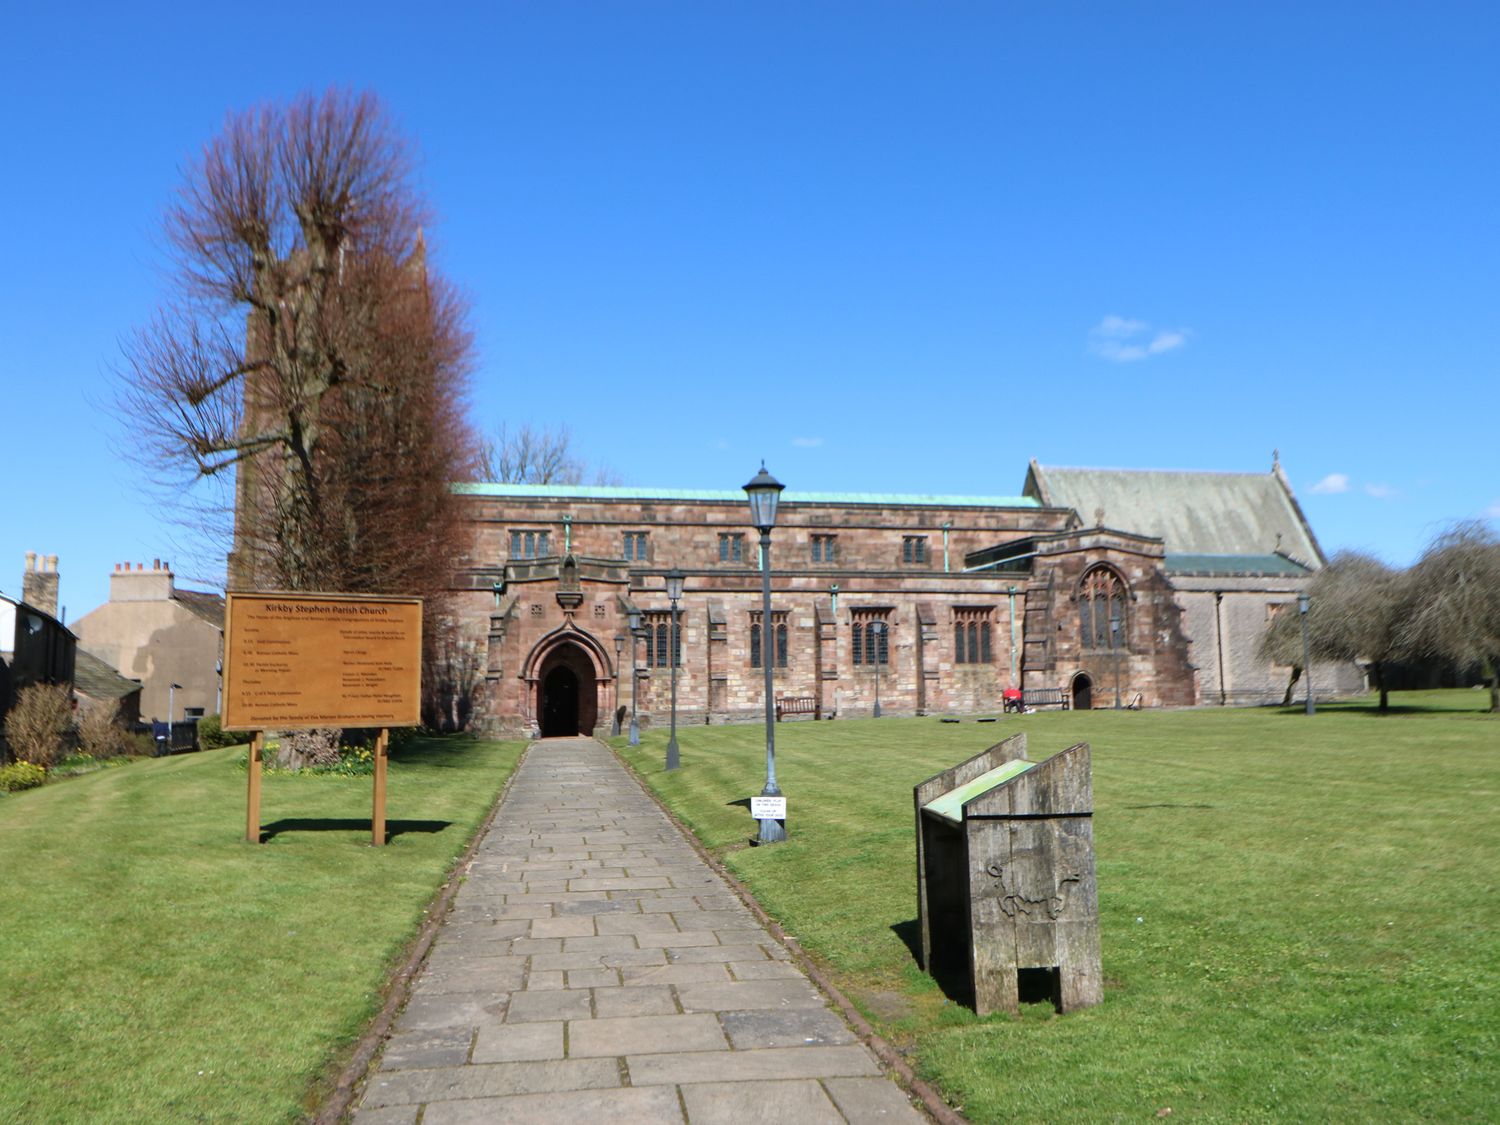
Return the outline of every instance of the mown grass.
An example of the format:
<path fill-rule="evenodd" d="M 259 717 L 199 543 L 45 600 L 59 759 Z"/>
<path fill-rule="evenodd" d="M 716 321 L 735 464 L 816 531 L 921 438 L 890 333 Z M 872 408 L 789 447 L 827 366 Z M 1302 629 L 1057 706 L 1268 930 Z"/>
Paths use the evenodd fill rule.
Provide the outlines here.
<path fill-rule="evenodd" d="M 393 839 L 384 849 L 369 847 L 370 779 L 268 776 L 263 784 L 262 823 L 274 834 L 260 847 L 243 842 L 246 776 L 235 762 L 243 747 L 140 762 L 0 799 L 0 1118 L 20 1122 L 289 1121 L 305 1116 L 324 1077 L 374 1014 L 389 971 L 421 924 L 425 908 L 484 817 L 523 746 L 450 738 L 417 740 L 391 758 L 388 807 Z"/>
<path fill-rule="evenodd" d="M 1299 709 L 1044 713 L 985 723 L 940 724 L 936 718 L 781 724 L 777 729 L 779 779 L 789 799 L 789 842 L 772 848 L 745 847 L 755 825 L 737 801 L 758 791 L 764 777 L 764 731 L 759 726 L 680 730 L 683 770 L 662 773 L 663 733 L 651 732 L 637 751 L 615 742 L 647 781 L 823 965 L 888 1038 L 908 1048 L 917 1067 L 976 1122 L 1146 1119 L 1169 1107 L 1174 1120 L 1233 1121 L 1492 1119 L 1500 1099 L 1500 832 L 1496 815 L 1500 773 L 1500 719 L 1482 713 L 1482 692 L 1396 694 L 1393 715 L 1377 716 L 1366 701 L 1326 704 L 1311 721 Z M 915 902 L 912 785 L 1017 730 L 1027 731 L 1033 760 L 1086 740 L 1093 746 L 1096 842 L 1106 996 L 1100 1007 L 1058 1018 L 1044 1005 L 981 1020 L 946 997 L 914 964 Z"/>

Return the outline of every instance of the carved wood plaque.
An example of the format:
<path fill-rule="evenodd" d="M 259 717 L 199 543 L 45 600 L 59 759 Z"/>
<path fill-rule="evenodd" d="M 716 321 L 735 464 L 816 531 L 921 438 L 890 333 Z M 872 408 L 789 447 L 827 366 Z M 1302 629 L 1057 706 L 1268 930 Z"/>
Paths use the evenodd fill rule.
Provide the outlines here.
<path fill-rule="evenodd" d="M 320 727 L 396 727 L 417 725 L 420 720 L 422 604 L 420 599 L 379 596 L 230 592 L 226 598 L 223 727 L 232 730 L 281 730 Z"/>

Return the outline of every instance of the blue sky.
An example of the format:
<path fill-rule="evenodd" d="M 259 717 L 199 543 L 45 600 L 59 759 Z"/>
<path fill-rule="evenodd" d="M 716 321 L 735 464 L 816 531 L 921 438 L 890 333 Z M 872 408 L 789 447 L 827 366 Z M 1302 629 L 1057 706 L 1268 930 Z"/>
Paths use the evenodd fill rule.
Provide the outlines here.
<path fill-rule="evenodd" d="M 18 593 L 25 549 L 61 555 L 63 598 L 73 619 L 105 599 L 113 562 L 168 557 L 188 576 L 211 576 L 202 539 L 164 519 L 174 499 L 142 490 L 127 427 L 105 409 L 122 336 L 145 321 L 164 292 L 156 231 L 181 169 L 231 110 L 333 84 L 375 89 L 422 152 L 421 184 L 440 218 L 429 237 L 434 262 L 471 297 L 478 358 L 472 406 L 476 423 L 567 424 L 580 451 L 633 484 L 737 488 L 760 464 L 801 489 L 1016 494 L 1028 463 L 1263 471 L 1276 448 L 1325 549 L 1362 548 L 1404 564 L 1449 520 L 1500 515 L 1493 440 L 1500 315 L 1500 9 L 1492 3 L 620 3 L 133 5 L 20 6 L 8 14 L 0 76 L 7 261 L 0 312 L 0 417 L 7 421 L 0 512 L 0 591 Z"/>

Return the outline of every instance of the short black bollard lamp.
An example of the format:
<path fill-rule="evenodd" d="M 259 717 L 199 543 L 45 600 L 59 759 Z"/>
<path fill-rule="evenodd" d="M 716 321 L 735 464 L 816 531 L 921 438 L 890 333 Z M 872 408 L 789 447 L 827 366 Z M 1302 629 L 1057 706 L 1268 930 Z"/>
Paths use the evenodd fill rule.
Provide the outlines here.
<path fill-rule="evenodd" d="M 884 621 L 876 620 L 869 623 L 868 628 L 875 638 L 874 648 L 875 678 L 875 697 L 872 717 L 878 719 L 882 717 L 880 698 L 881 658 L 888 651 L 888 647 L 883 647 L 882 643 L 886 637 L 886 625 Z"/>
<path fill-rule="evenodd" d="M 760 533 L 760 558 L 762 577 L 762 646 L 765 688 L 766 759 L 767 767 L 765 786 L 760 796 L 764 799 L 783 798 L 776 779 L 774 730 L 775 724 L 773 667 L 772 651 L 765 642 L 771 634 L 771 532 L 775 523 L 780 494 L 785 487 L 767 472 L 763 461 L 760 471 L 744 488 L 748 498 L 752 524 Z M 759 818 L 759 844 L 769 844 L 786 840 L 783 811 L 782 818 L 766 817 Z"/>
<path fill-rule="evenodd" d="M 671 609 L 671 633 L 669 649 L 667 656 L 670 667 L 671 687 L 671 705 L 670 734 L 666 752 L 665 770 L 671 771 L 680 767 L 680 754 L 676 736 L 677 718 L 677 670 L 680 647 L 678 616 L 678 602 L 683 593 L 684 573 L 675 567 L 665 575 L 666 589 Z"/>

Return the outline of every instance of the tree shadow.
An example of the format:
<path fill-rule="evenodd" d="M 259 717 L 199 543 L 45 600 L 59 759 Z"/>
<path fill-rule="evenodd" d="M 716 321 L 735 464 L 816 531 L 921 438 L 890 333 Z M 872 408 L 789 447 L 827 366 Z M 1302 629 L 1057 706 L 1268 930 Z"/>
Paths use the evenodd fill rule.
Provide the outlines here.
<path fill-rule="evenodd" d="M 266 842 L 278 835 L 288 832 L 353 832 L 370 833 L 373 827 L 370 818 L 284 818 L 262 826 L 261 831 L 261 842 Z M 452 826 L 452 822 L 439 820 L 396 820 L 386 821 L 387 839 L 393 839 L 400 835 L 411 833 L 439 833 Z"/>

